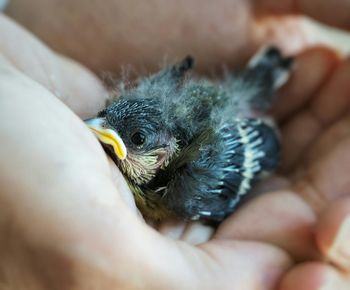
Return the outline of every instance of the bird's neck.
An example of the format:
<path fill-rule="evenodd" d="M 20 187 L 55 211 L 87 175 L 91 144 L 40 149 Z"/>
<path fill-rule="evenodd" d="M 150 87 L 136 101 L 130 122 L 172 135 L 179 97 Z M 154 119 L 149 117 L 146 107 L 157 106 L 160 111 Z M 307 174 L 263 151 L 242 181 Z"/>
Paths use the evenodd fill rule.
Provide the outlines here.
<path fill-rule="evenodd" d="M 161 220 L 167 218 L 173 214 L 163 206 L 161 202 L 161 194 L 155 190 L 147 187 L 143 187 L 136 184 L 131 181 L 128 181 L 128 184 L 134 196 L 136 204 L 139 209 L 143 215 L 154 220 Z"/>

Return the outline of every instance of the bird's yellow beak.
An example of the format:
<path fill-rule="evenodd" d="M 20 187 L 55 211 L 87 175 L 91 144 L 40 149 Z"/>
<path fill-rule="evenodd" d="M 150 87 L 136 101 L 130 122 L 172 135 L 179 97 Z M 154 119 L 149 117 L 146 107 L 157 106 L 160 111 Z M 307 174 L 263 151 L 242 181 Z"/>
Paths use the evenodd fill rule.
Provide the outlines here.
<path fill-rule="evenodd" d="M 97 137 L 101 143 L 107 144 L 111 145 L 113 149 L 115 154 L 119 159 L 123 160 L 126 158 L 127 154 L 127 150 L 125 145 L 123 141 L 120 137 L 114 130 L 102 127 L 105 122 L 105 118 L 91 118 L 93 119 L 88 119 L 84 121 L 86 124 L 92 131 Z"/>

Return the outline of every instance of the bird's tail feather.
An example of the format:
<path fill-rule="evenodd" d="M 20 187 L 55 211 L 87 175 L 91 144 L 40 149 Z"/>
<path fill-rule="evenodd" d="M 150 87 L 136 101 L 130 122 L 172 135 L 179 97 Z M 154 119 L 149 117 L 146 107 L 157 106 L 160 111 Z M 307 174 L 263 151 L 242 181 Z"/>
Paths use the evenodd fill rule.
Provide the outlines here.
<path fill-rule="evenodd" d="M 248 68 L 252 69 L 257 68 L 264 70 L 271 71 L 273 75 L 273 89 L 277 90 L 285 84 L 289 78 L 292 66 L 293 66 L 294 60 L 292 57 L 284 57 L 279 49 L 273 46 L 269 46 L 263 48 L 252 58 L 248 64 Z"/>

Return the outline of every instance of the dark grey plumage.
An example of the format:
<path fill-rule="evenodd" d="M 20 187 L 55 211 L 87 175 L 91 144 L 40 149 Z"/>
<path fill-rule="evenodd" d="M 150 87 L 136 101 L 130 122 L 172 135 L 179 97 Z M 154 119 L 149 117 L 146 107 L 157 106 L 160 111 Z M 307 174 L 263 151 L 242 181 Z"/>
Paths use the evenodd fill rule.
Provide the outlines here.
<path fill-rule="evenodd" d="M 99 118 L 104 118 L 104 126 L 118 132 L 128 151 L 128 157 L 124 160 L 119 160 L 107 144 L 106 148 L 127 179 L 140 209 L 148 216 L 158 219 L 173 215 L 188 219 L 204 219 L 220 221 L 232 212 L 262 173 L 274 171 L 278 163 L 280 146 L 277 131 L 273 123 L 265 114 L 273 100 L 276 90 L 285 83 L 288 78 L 292 62 L 292 58 L 283 58 L 277 48 L 270 48 L 254 58 L 245 69 L 226 74 L 223 81 L 217 82 L 185 76 L 186 72 L 193 67 L 193 58 L 187 57 L 183 62 L 142 80 L 133 88 L 122 91 L 120 97 L 99 114 Z"/>

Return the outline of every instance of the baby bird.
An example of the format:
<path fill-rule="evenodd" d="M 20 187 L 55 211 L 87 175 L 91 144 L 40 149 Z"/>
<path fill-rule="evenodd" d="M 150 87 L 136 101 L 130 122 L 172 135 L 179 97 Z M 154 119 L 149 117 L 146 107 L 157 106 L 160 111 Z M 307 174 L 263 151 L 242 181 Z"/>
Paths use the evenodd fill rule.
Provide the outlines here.
<path fill-rule="evenodd" d="M 137 206 L 145 216 L 158 220 L 173 216 L 189 220 L 201 219 L 219 222 L 232 213 L 257 180 L 266 173 L 272 172 L 278 164 L 280 145 L 277 129 L 266 113 L 275 97 L 275 92 L 288 80 L 293 62 L 293 58 L 285 58 L 277 48 L 269 47 L 255 56 L 243 70 L 226 73 L 222 81 L 217 82 L 191 77 L 186 73 L 193 67 L 194 61 L 192 57 L 186 57 L 182 62 L 141 80 L 134 87 L 123 90 L 118 98 L 92 119 L 86 120 L 87 124 L 99 139 L 101 143 L 124 175 L 134 195 Z"/>

